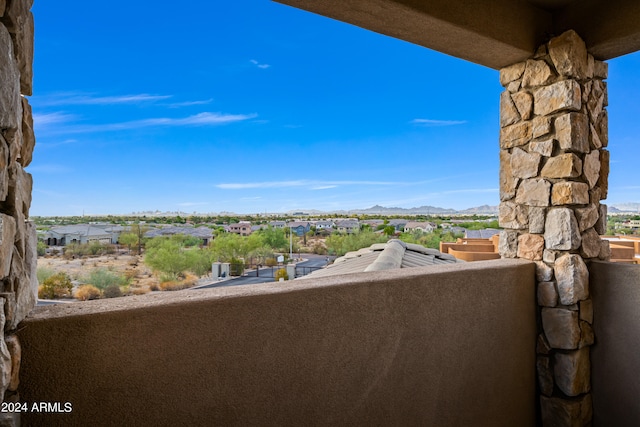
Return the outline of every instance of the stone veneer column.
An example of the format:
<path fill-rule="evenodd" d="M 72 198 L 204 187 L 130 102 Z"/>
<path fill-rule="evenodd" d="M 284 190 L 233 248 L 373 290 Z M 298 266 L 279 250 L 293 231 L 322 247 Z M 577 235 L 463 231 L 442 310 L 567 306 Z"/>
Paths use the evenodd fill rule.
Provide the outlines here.
<path fill-rule="evenodd" d="M 31 200 L 32 178 L 24 169 L 31 161 L 35 141 L 31 108 L 25 96 L 32 95 L 32 72 L 34 23 L 31 8 L 33 0 L 0 0 L 0 332 L 0 400 L 12 402 L 19 402 L 18 390 L 21 349 L 17 336 L 13 334 L 18 324 L 35 305 L 38 285 L 36 274 L 37 262 L 35 225 L 27 221 Z M 19 425 L 19 413 L 1 412 L 0 425 L 4 426 Z"/>
<path fill-rule="evenodd" d="M 589 275 L 586 263 L 590 259 L 608 259 L 610 255 L 608 242 L 600 239 L 606 228 L 606 206 L 599 202 L 607 196 L 609 163 L 607 112 L 606 63 L 595 60 L 587 51 L 584 43 L 574 31 L 567 31 L 539 48 L 531 59 L 500 70 L 500 82 L 507 89 L 501 94 L 500 137 L 500 196 L 499 223 L 505 230 L 501 231 L 499 249 L 503 258 L 524 258 L 536 262 L 537 295 L 540 331 L 537 346 L 537 367 L 542 422 L 544 426 L 584 426 L 591 422 L 592 414 L 589 347 L 594 343 L 592 304 L 589 294 Z"/>

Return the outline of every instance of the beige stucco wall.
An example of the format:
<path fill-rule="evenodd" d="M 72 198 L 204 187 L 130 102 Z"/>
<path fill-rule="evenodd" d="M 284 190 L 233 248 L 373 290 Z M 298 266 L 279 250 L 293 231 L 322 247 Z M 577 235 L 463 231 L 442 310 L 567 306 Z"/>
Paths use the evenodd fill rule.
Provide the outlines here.
<path fill-rule="evenodd" d="M 592 348 L 592 388 L 594 411 L 594 426 L 616 426 L 620 427 L 640 425 L 640 405 L 637 400 L 640 395 L 640 321 L 640 265 L 595 262 L 590 265 L 590 283 L 593 301 L 594 319 L 593 325 L 597 343 Z"/>
<path fill-rule="evenodd" d="M 535 419 L 535 345 L 536 341 L 534 263 L 517 260 L 492 261 L 339 276 L 319 280 L 177 292 L 38 308 L 21 326 L 20 335 L 24 349 L 20 391 L 22 401 L 70 402 L 74 409 L 68 414 L 22 414 L 26 425 L 149 425 L 162 426 L 195 425 L 310 425 L 533 426 Z"/>

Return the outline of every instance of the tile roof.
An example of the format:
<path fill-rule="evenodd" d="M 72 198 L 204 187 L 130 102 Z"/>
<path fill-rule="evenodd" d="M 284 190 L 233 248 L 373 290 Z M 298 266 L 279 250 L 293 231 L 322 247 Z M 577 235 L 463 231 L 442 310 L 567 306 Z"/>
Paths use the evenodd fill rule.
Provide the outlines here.
<path fill-rule="evenodd" d="M 338 275 L 365 272 L 417 267 L 432 265 L 462 262 L 451 255 L 442 253 L 440 251 L 415 244 L 408 244 L 393 238 L 386 243 L 381 243 L 346 254 L 336 259 L 333 264 L 324 269 L 318 270 L 299 279 L 324 277 Z"/>

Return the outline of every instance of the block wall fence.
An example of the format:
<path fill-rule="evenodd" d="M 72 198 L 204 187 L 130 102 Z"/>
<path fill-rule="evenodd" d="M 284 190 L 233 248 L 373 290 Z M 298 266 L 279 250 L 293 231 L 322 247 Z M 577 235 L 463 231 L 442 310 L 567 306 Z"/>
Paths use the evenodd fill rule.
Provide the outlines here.
<path fill-rule="evenodd" d="M 3 332 L 0 336 L 0 395 L 4 402 L 15 402 L 19 400 L 18 390 L 21 355 L 21 346 L 15 333 L 18 324 L 36 304 L 38 282 L 36 276 L 37 262 L 35 225 L 28 221 L 33 177 L 23 169 L 31 162 L 35 141 L 31 108 L 26 97 L 32 95 L 32 71 L 34 31 L 34 23 L 31 11 L 33 0 L 0 0 L 0 307 L 0 328 Z M 9 413 L 0 413 L 0 425 L 20 425 L 17 416 Z"/>

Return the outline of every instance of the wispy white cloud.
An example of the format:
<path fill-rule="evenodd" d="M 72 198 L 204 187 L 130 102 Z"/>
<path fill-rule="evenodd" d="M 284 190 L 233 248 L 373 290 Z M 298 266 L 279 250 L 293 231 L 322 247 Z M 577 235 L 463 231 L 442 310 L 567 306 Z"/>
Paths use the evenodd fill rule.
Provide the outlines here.
<path fill-rule="evenodd" d="M 249 61 L 257 67 L 261 69 L 266 69 L 270 67 L 270 65 L 268 64 L 260 63 L 256 60 L 253 59 Z"/>
<path fill-rule="evenodd" d="M 204 112 L 194 115 L 181 118 L 151 118 L 118 123 L 96 124 L 87 124 L 61 125 L 51 129 L 49 133 L 68 134 L 103 132 L 125 130 L 152 127 L 177 127 L 200 126 L 210 126 L 221 125 L 244 121 L 257 117 L 257 114 L 230 114 L 207 112 Z"/>
<path fill-rule="evenodd" d="M 75 115 L 62 112 L 54 112 L 52 113 L 33 113 L 33 119 L 35 127 L 45 127 L 53 124 L 58 125 L 56 124 L 64 123 L 72 121 L 76 119 Z"/>
<path fill-rule="evenodd" d="M 209 104 L 214 100 L 211 98 L 204 100 L 189 101 L 179 102 L 169 104 L 169 107 L 172 108 L 189 107 L 187 106 L 204 105 Z"/>
<path fill-rule="evenodd" d="M 411 124 L 428 127 L 446 126 L 450 126 L 459 125 L 467 123 L 467 121 L 459 120 L 445 120 L 423 119 L 417 118 L 410 121 Z"/>
<path fill-rule="evenodd" d="M 41 165 L 28 165 L 28 171 L 32 173 L 45 173 L 50 174 L 63 173 L 67 173 L 71 171 L 67 166 L 55 164 L 45 164 Z"/>
<path fill-rule="evenodd" d="M 159 101 L 169 99 L 172 95 L 135 94 L 108 96 L 101 96 L 93 94 L 78 93 L 72 92 L 67 92 L 63 93 L 57 93 L 33 98 L 33 105 L 44 106 L 77 105 L 103 105 L 126 104 L 146 103 Z"/>
<path fill-rule="evenodd" d="M 354 186 L 358 185 L 363 186 L 380 186 L 403 185 L 407 183 L 382 181 L 325 181 L 303 180 L 292 180 L 290 181 L 272 181 L 245 183 L 225 183 L 217 184 L 216 187 L 222 189 L 230 189 L 234 190 L 251 189 L 285 188 L 298 187 L 309 187 L 312 189 L 322 189 L 333 188 L 340 186 L 350 185 Z"/>

